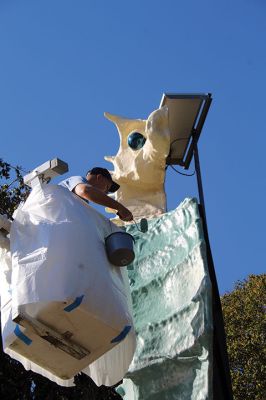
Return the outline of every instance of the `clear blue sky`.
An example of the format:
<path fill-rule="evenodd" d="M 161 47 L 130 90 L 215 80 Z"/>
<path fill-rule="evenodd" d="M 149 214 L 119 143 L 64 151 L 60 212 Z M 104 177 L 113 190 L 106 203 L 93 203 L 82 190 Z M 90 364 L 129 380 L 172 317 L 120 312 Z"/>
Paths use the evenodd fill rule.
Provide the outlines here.
<path fill-rule="evenodd" d="M 0 158 L 29 170 L 49 159 L 58 157 L 69 163 L 71 174 L 81 174 L 93 165 L 112 166 L 103 160 L 104 155 L 115 155 L 118 148 L 118 136 L 113 125 L 103 117 L 103 111 L 134 118 L 145 118 L 158 107 L 163 92 L 191 93 L 211 91 L 214 99 L 200 139 L 199 147 L 209 232 L 220 292 L 231 290 L 235 282 L 252 273 L 257 274 L 265 272 L 265 158 L 266 28 L 266 4 L 264 0 L 186 0 L 143 1 L 63 0 L 0 0 L 0 121 L 1 143 Z M 183 177 L 168 169 L 167 180 L 168 208 L 175 208 L 184 198 L 197 195 L 196 177 Z"/>

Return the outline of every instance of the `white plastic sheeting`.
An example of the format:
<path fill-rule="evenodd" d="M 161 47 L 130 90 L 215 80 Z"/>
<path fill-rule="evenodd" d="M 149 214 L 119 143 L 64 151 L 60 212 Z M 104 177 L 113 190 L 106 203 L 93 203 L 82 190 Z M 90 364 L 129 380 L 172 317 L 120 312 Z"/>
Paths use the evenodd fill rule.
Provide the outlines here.
<path fill-rule="evenodd" d="M 26 369 L 30 369 L 45 376 L 61 385 L 68 386 L 73 385 L 73 379 L 68 376 L 81 370 L 93 378 L 97 385 L 113 385 L 123 378 L 133 357 L 135 349 L 135 336 L 131 314 L 130 294 L 126 269 L 112 266 L 107 259 L 104 242 L 106 236 L 118 230 L 115 225 L 89 205 L 65 188 L 55 185 L 37 185 L 32 191 L 26 202 L 16 211 L 11 229 L 11 255 L 7 250 L 1 249 L 1 294 L 2 334 L 4 351 L 22 363 Z M 90 355 L 78 361 L 38 336 L 35 331 L 16 324 L 13 319 L 23 314 L 52 328 L 57 332 L 70 335 L 69 329 L 74 343 L 90 350 Z M 53 364 L 52 359 L 59 360 L 64 370 L 60 371 Z M 97 346 L 93 346 L 93 342 L 97 342 Z"/>

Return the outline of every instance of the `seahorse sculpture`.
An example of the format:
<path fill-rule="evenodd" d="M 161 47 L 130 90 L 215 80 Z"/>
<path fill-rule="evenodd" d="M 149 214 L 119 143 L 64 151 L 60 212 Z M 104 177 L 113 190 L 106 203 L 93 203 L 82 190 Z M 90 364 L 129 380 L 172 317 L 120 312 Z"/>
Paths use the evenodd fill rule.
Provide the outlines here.
<path fill-rule="evenodd" d="M 205 244 L 198 206 L 196 199 L 185 199 L 177 209 L 166 212 L 166 196 L 164 188 L 166 159 L 170 149 L 170 131 L 168 125 L 168 108 L 162 108 L 155 111 L 146 120 L 131 120 L 108 114 L 104 115 L 116 124 L 120 137 L 120 145 L 117 156 L 105 158 L 114 164 L 113 179 L 120 184 L 116 199 L 130 209 L 135 218 L 150 218 L 147 233 L 139 234 L 138 227 L 131 223 L 125 227 L 125 231 L 131 234 L 135 240 L 135 259 L 128 270 L 134 319 L 137 335 L 137 345 L 133 360 L 123 382 L 117 390 L 125 400 L 165 399 L 172 400 L 176 399 L 195 400 L 200 398 L 205 400 L 213 398 L 210 377 L 212 370 L 212 347 L 211 286 L 208 271 Z"/>
<path fill-rule="evenodd" d="M 106 118 L 115 123 L 120 137 L 120 146 L 116 156 L 106 156 L 105 159 L 113 163 L 115 171 L 111 171 L 113 179 L 120 184 L 120 188 L 116 193 L 115 198 L 124 205 L 130 209 L 136 219 L 155 216 L 166 212 L 166 196 L 164 188 L 166 159 L 170 150 L 170 133 L 168 123 L 168 107 L 163 107 L 150 114 L 147 120 L 133 119 L 129 119 L 107 113 L 104 114 Z"/>

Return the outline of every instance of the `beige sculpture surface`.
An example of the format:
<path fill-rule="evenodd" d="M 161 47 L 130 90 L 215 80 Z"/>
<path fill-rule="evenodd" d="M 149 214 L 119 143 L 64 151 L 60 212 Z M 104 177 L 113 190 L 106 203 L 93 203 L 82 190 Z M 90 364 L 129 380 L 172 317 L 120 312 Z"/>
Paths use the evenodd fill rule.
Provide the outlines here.
<path fill-rule="evenodd" d="M 163 107 L 151 113 L 147 120 L 133 119 L 129 119 L 107 113 L 105 113 L 105 117 L 114 123 L 117 127 L 120 138 L 120 146 L 116 156 L 109 156 L 105 157 L 106 160 L 112 162 L 114 166 L 114 171 L 110 171 L 114 180 L 120 185 L 120 189 L 116 193 L 114 198 L 130 209 L 135 219 L 139 219 L 143 217 L 149 218 L 166 212 L 166 196 L 164 188 L 165 178 L 166 157 L 168 156 L 170 148 L 170 133 L 168 125 L 168 107 Z M 140 134 L 146 139 L 142 148 L 135 149 L 131 148 L 129 144 L 129 137 L 136 132 Z"/>

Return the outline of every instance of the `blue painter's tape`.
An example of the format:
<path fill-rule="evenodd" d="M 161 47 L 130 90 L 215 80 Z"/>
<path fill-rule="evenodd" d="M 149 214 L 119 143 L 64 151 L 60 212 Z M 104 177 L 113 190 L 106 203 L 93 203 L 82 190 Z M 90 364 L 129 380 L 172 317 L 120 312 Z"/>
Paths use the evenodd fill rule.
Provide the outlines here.
<path fill-rule="evenodd" d="M 23 333 L 20 329 L 19 325 L 16 325 L 16 328 L 14 330 L 15 335 L 22 341 L 27 345 L 31 345 L 32 341 L 32 340 Z"/>
<path fill-rule="evenodd" d="M 69 312 L 73 311 L 76 308 L 80 305 L 84 297 L 84 295 L 82 295 L 78 297 L 74 300 L 74 302 L 70 304 L 66 307 L 65 306 L 64 311 Z"/>
<path fill-rule="evenodd" d="M 130 330 L 131 330 L 132 326 L 125 326 L 123 330 L 122 330 L 118 336 L 111 340 L 111 343 L 117 343 L 121 341 L 126 337 Z"/>

